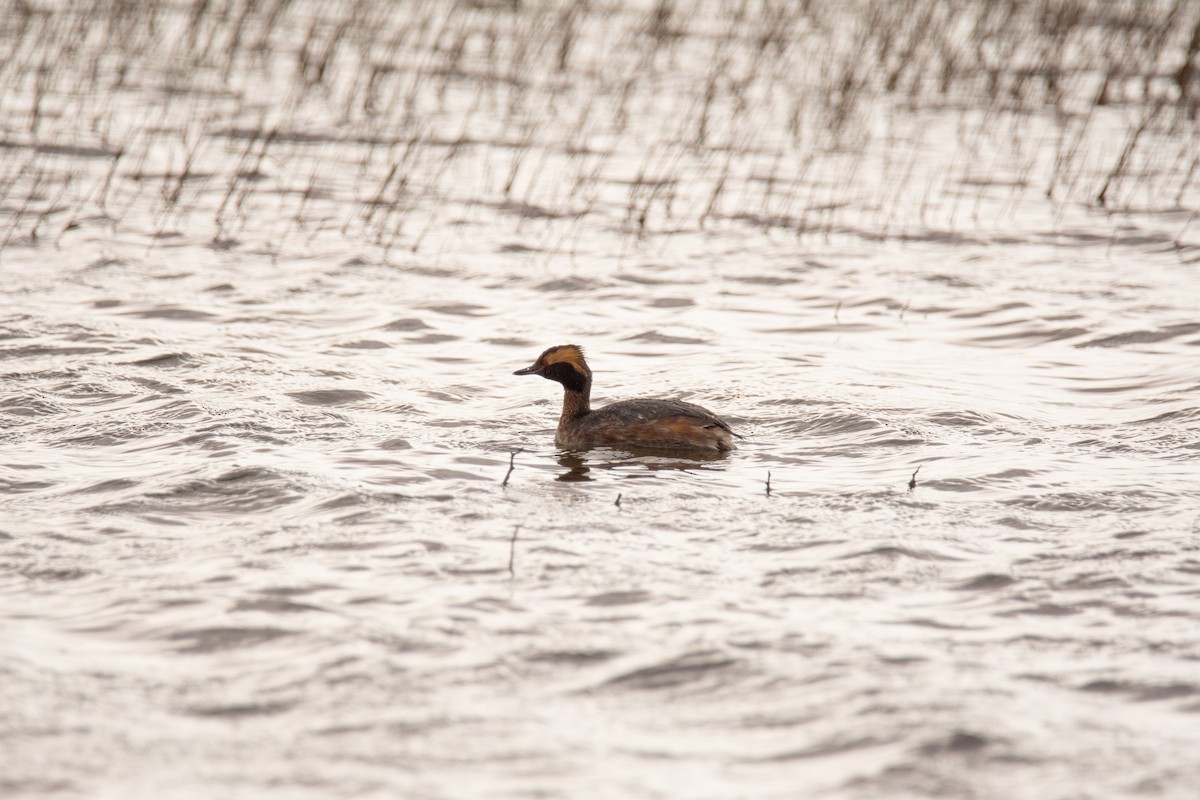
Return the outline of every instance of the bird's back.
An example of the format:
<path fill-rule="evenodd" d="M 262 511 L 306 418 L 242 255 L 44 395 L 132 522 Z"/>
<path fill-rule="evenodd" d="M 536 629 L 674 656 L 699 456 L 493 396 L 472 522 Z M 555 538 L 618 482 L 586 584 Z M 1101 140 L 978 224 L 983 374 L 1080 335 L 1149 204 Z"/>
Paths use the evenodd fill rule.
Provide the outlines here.
<path fill-rule="evenodd" d="M 629 447 L 726 451 L 733 448 L 733 435 L 729 425 L 711 412 L 697 405 L 677 400 L 635 399 L 613 403 L 561 424 L 556 439 L 560 447 L 620 446 Z"/>

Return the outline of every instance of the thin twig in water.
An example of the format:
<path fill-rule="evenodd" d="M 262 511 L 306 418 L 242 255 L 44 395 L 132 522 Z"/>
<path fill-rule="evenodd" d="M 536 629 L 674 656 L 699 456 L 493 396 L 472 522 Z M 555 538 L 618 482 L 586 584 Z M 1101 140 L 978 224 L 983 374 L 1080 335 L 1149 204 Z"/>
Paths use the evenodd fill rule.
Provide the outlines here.
<path fill-rule="evenodd" d="M 510 452 L 510 464 L 502 483 L 502 488 L 506 487 L 509 479 L 515 467 L 514 461 L 517 454 L 523 452 L 523 448 Z"/>
<path fill-rule="evenodd" d="M 622 494 L 620 493 L 619 492 L 614 503 L 615 506 L 619 508 L 621 504 L 621 500 Z"/>
<path fill-rule="evenodd" d="M 916 479 L 922 465 L 919 465 L 912 475 L 908 484 L 908 489 L 911 491 L 915 489 L 917 485 L 917 481 Z"/>
<path fill-rule="evenodd" d="M 770 497 L 771 493 L 771 473 L 769 470 L 767 474 L 766 485 L 766 496 Z"/>
<path fill-rule="evenodd" d="M 839 314 L 842 303 L 839 299 L 836 305 L 834 311 L 834 317 L 835 323 L 840 323 Z"/>
<path fill-rule="evenodd" d="M 1108 195 L 1110 188 L 1124 176 L 1126 168 L 1137 145 L 1139 139 L 1157 117 L 1163 105 L 1160 101 L 1150 108 L 1136 128 L 1132 131 L 1116 164 L 1105 179 L 1102 187 L 1096 197 L 1096 201 L 1100 207 L 1105 208 L 1109 207 Z"/>
<path fill-rule="evenodd" d="M 514 528 L 510 542 L 510 557 L 508 565 L 508 570 L 510 573 L 510 577 L 515 577 L 514 565 L 515 559 L 515 547 L 518 535 L 521 525 L 517 524 Z"/>

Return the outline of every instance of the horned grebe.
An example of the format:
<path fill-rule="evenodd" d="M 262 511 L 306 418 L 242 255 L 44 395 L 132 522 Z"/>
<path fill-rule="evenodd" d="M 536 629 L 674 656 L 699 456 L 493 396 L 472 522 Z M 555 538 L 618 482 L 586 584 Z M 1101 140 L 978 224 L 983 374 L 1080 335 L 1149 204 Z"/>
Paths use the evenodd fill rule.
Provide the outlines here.
<path fill-rule="evenodd" d="M 561 448 L 578 449 L 601 446 L 655 449 L 683 449 L 721 452 L 733 449 L 733 433 L 728 424 L 702 407 L 681 401 L 650 399 L 636 399 L 617 402 L 595 410 L 590 409 L 591 372 L 578 345 L 561 345 L 549 348 L 540 355 L 532 366 L 515 371 L 515 375 L 536 374 L 562 384 L 564 388 L 563 411 L 556 431 L 555 444 Z"/>

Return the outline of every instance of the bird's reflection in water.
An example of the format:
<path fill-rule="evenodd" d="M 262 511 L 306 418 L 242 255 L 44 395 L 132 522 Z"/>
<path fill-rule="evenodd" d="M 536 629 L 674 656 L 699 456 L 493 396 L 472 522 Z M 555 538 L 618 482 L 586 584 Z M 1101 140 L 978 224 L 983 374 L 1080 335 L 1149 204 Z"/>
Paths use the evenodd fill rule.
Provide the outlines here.
<path fill-rule="evenodd" d="M 599 448 L 594 450 L 566 450 L 559 453 L 557 463 L 566 470 L 555 479 L 562 482 L 580 482 L 594 480 L 590 473 L 592 469 L 615 469 L 635 465 L 649 471 L 668 470 L 684 471 L 714 468 L 710 463 L 728 460 L 729 452 L 687 451 L 640 448 L 628 450 Z"/>
<path fill-rule="evenodd" d="M 555 480 L 563 482 L 578 482 L 594 480 L 589 476 L 590 468 L 580 451 L 562 451 L 558 457 L 558 463 L 567 470 L 559 475 Z"/>

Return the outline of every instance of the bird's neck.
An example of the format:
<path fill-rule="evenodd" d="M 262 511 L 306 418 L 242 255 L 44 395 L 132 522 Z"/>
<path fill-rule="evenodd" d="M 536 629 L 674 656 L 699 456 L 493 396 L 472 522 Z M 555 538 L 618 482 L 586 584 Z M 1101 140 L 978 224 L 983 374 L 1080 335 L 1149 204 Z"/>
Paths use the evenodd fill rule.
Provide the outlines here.
<path fill-rule="evenodd" d="M 589 375 L 581 390 L 565 389 L 561 421 L 566 422 L 580 417 L 590 412 L 590 399 L 591 379 Z"/>

